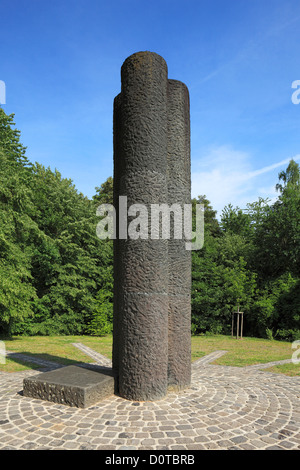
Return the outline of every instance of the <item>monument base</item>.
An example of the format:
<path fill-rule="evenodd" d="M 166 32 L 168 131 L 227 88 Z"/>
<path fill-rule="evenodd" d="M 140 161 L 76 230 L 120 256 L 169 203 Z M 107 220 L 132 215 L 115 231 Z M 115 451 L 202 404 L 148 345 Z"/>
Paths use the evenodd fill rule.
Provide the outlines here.
<path fill-rule="evenodd" d="M 109 368 L 78 366 L 71 365 L 23 379 L 23 396 L 40 399 L 79 408 L 87 408 L 114 394 L 114 372 Z"/>

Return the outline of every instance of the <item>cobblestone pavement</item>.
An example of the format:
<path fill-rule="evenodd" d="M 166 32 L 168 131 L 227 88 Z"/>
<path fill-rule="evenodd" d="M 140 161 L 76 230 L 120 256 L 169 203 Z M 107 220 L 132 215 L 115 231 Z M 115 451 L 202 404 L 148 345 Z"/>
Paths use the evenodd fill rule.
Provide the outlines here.
<path fill-rule="evenodd" d="M 212 365 L 211 361 L 225 352 L 217 351 L 193 363 L 192 383 L 190 388 L 180 393 L 170 393 L 162 400 L 155 402 L 132 402 L 113 395 L 96 405 L 86 409 L 73 408 L 22 396 L 23 378 L 41 372 L 29 370 L 16 373 L 0 373 L 0 449 L 33 450 L 49 449 L 80 450 L 90 449 L 101 450 L 223 450 L 230 449 L 251 450 L 300 450 L 300 377 L 289 377 L 260 370 L 256 367 L 246 367 L 242 368 Z"/>

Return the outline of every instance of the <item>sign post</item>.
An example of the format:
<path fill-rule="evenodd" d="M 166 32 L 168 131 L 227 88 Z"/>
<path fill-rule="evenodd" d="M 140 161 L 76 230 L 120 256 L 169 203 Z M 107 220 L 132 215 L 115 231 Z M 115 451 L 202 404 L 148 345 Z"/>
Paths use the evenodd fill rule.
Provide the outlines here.
<path fill-rule="evenodd" d="M 243 313 L 245 312 L 240 312 L 239 309 L 239 304 L 237 310 L 237 311 L 232 312 L 232 336 L 233 338 L 234 324 L 234 316 L 236 313 L 237 317 L 236 335 L 236 339 L 242 339 L 243 337 Z"/>

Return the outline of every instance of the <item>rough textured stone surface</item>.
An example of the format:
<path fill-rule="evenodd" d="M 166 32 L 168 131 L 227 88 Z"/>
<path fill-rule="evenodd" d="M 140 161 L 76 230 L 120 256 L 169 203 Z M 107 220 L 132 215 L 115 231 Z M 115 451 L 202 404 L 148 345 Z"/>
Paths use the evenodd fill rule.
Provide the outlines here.
<path fill-rule="evenodd" d="M 115 277 L 114 350 L 113 363 L 119 377 L 119 392 L 123 397 L 136 400 L 157 399 L 165 395 L 168 383 L 167 375 L 168 313 L 168 267 L 167 263 L 168 249 L 167 240 L 146 240 L 129 238 L 115 241 Z M 128 208 L 133 204 L 144 204 L 150 213 L 150 205 L 167 200 L 167 69 L 165 61 L 156 54 L 144 52 L 132 55 L 124 63 L 121 69 L 122 87 L 121 96 L 115 100 L 114 159 L 115 200 L 120 196 L 127 196 Z M 147 231 L 150 237 L 150 225 Z"/>
<path fill-rule="evenodd" d="M 171 237 L 168 243 L 168 291 L 169 297 L 168 326 L 168 383 L 170 388 L 180 389 L 184 388 L 190 384 L 191 374 L 191 252 L 186 250 L 185 239 L 174 239 L 174 226 L 172 230 Z M 187 87 L 181 82 L 176 80 L 168 80 L 168 165 L 167 169 L 168 193 L 168 199 L 169 205 L 178 204 L 183 208 L 185 204 L 189 204 L 191 200 L 190 148 L 190 128 L 189 105 L 189 95 Z"/>
<path fill-rule="evenodd" d="M 24 396 L 40 399 L 75 407 L 84 408 L 88 407 L 106 398 L 114 393 L 114 377 L 111 369 L 106 369 L 97 367 L 89 368 L 78 366 L 68 366 L 23 379 L 23 392 Z"/>
<path fill-rule="evenodd" d="M 190 280 L 191 276 L 190 253 L 185 250 L 184 240 L 163 239 L 161 231 L 162 224 L 159 218 L 155 226 L 152 218 L 150 225 L 151 204 L 181 204 L 190 203 L 190 143 L 189 98 L 186 86 L 180 82 L 168 79 L 167 65 L 162 57 L 152 52 L 140 52 L 128 57 L 121 68 L 121 93 L 114 99 L 114 204 L 117 211 L 117 238 L 114 243 L 114 323 L 113 366 L 118 376 L 118 391 L 122 397 L 134 400 L 154 400 L 164 397 L 170 385 L 179 388 L 187 386 L 190 382 Z M 146 236 L 134 239 L 130 236 L 124 240 L 119 233 L 119 196 L 126 196 L 128 208 L 134 204 L 144 204 L 149 214 Z M 128 220 L 129 225 L 138 216 L 134 212 Z M 155 233 L 158 239 L 152 239 Z"/>

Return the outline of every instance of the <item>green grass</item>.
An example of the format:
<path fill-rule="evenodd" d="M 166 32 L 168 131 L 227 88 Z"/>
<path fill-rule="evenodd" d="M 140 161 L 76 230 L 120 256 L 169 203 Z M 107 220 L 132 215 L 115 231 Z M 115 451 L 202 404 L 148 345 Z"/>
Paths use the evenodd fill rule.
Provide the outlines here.
<path fill-rule="evenodd" d="M 293 351 L 289 342 L 272 341 L 268 340 L 253 338 L 245 338 L 238 340 L 229 336 L 215 335 L 217 336 L 192 336 L 192 361 L 217 350 L 226 350 L 227 353 L 214 362 L 216 364 L 241 367 L 249 365 L 263 363 L 291 358 Z M 92 362 L 92 359 L 73 346 L 72 343 L 80 342 L 100 353 L 110 358 L 112 357 L 112 335 L 103 337 L 81 336 L 20 337 L 6 338 L 2 338 L 5 344 L 7 350 L 35 356 L 68 365 L 78 362 Z M 14 372 L 37 367 L 36 365 L 10 359 L 7 356 L 5 364 L 0 364 L 0 371 Z M 270 369 L 272 372 L 281 373 L 288 375 L 300 375 L 300 364 L 288 364 L 277 366 Z"/>
<path fill-rule="evenodd" d="M 217 336 L 196 336 L 192 337 L 192 360 L 217 350 L 225 350 L 228 352 L 215 361 L 214 364 L 241 367 L 245 366 L 282 360 L 291 358 L 294 351 L 291 346 L 292 343 L 280 341 L 251 338 L 236 339 L 229 336 L 215 335 Z M 300 375 L 300 364 L 296 365 L 292 363 L 273 367 L 267 370 L 288 375 Z"/>
<path fill-rule="evenodd" d="M 92 358 L 84 354 L 77 348 L 71 344 L 80 342 L 93 349 L 110 358 L 112 357 L 112 335 L 103 337 L 79 336 L 43 336 L 3 338 L 6 350 L 35 356 L 39 358 L 62 364 L 68 365 L 80 362 L 93 362 Z M 0 371 L 14 372 L 24 370 L 30 368 L 38 368 L 36 364 L 23 361 L 6 357 L 6 364 L 0 364 Z"/>

